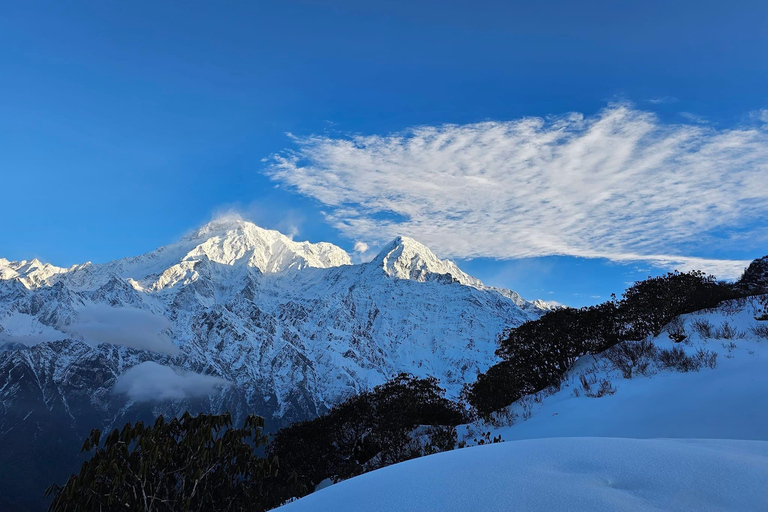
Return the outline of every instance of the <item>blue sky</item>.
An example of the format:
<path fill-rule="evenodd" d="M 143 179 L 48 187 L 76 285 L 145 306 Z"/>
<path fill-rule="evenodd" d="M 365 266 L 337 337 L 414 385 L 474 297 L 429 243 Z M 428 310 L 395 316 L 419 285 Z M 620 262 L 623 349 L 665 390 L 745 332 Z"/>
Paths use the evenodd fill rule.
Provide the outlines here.
<path fill-rule="evenodd" d="M 711 260 L 741 261 L 768 254 L 765 189 L 768 107 L 768 5 L 764 1 L 708 2 L 378 2 L 360 6 L 361 2 L 28 2 L 9 2 L 0 9 L 0 172 L 2 229 L 0 256 L 12 259 L 40 258 L 62 266 L 139 254 L 169 242 L 220 213 L 236 209 L 263 226 L 296 232 L 296 238 L 332 241 L 351 251 L 356 240 L 374 247 L 396 231 L 416 237 L 488 283 L 514 288 L 526 297 L 552 299 L 575 305 L 597 302 L 636 279 L 675 267 L 706 265 L 714 270 L 728 267 Z"/>

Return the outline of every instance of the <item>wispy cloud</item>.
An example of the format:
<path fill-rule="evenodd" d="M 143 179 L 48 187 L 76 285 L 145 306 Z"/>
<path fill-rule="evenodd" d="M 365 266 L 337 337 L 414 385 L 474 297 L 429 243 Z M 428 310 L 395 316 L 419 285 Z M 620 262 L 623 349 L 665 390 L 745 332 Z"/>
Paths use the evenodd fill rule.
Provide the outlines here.
<path fill-rule="evenodd" d="M 176 369 L 150 361 L 146 361 L 131 368 L 118 377 L 113 392 L 120 394 L 125 394 L 132 400 L 140 402 L 145 401 L 153 401 L 174 400 L 211 395 L 231 383 L 219 377 L 200 374 L 194 372 Z"/>
<path fill-rule="evenodd" d="M 675 97 L 671 96 L 665 96 L 661 97 L 651 98 L 647 100 L 649 103 L 656 104 L 668 104 L 677 102 L 679 100 Z"/>
<path fill-rule="evenodd" d="M 692 123 L 699 124 L 710 124 L 710 121 L 706 118 L 702 116 L 689 112 L 680 112 L 679 115 L 687 121 Z"/>
<path fill-rule="evenodd" d="M 700 247 L 715 244 L 726 250 L 728 228 L 746 228 L 752 223 L 764 223 L 768 215 L 768 134 L 763 126 L 720 130 L 696 124 L 663 124 L 654 114 L 618 103 L 589 118 L 577 113 L 556 117 L 457 125 L 423 126 L 388 135 L 295 138 L 297 149 L 274 156 L 267 171 L 275 180 L 325 204 L 328 221 L 352 239 L 383 242 L 401 233 L 419 239 L 443 256 L 463 258 L 481 257 L 514 258 L 549 255 L 608 258 L 614 261 L 644 261 L 681 269 L 700 268 L 725 278 L 737 276 L 748 262 L 698 258 Z"/>
<path fill-rule="evenodd" d="M 763 123 L 768 123 L 768 109 L 763 109 L 755 111 L 754 111 L 750 113 L 750 118 L 751 118 Z"/>

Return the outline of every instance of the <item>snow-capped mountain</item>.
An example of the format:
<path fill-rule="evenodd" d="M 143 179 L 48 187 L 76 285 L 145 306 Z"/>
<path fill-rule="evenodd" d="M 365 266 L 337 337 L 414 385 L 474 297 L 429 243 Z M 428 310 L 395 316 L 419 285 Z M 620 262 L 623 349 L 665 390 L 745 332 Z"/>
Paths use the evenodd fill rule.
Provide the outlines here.
<path fill-rule="evenodd" d="M 352 394 L 381 383 L 400 372 L 437 377 L 452 396 L 494 362 L 498 336 L 505 329 L 541 315 L 548 305 L 525 301 L 512 291 L 489 288 L 411 238 L 398 237 L 368 263 L 353 265 L 347 252 L 330 243 L 296 242 L 278 232 L 262 229 L 248 222 L 232 219 L 211 222 L 174 243 L 143 255 L 100 264 L 87 263 L 63 269 L 37 260 L 17 262 L 0 259 L 0 420 L 0 441 L 14 439 L 23 444 L 21 433 L 61 435 L 65 429 L 78 440 L 92 428 L 108 428 L 139 416 L 193 410 L 231 411 L 238 417 L 254 411 L 267 417 L 274 426 L 317 415 Z"/>

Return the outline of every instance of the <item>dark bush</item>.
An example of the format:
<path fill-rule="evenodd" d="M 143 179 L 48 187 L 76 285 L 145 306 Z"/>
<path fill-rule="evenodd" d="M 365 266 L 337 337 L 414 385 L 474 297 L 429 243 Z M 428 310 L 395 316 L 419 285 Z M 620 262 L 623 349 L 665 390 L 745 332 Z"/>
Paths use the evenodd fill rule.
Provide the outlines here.
<path fill-rule="evenodd" d="M 270 494 L 263 484 L 276 476 L 277 461 L 258 456 L 256 449 L 267 441 L 263 433 L 263 418 L 249 415 L 241 429 L 233 429 L 230 414 L 193 416 L 186 414 L 167 422 L 160 415 L 153 426 L 140 422 L 125 425 L 122 430 L 115 430 L 103 438 L 98 430 L 94 430 L 83 446 L 83 451 L 96 450 L 91 458 L 83 463 L 79 474 L 71 476 L 63 488 L 53 484 L 47 492 L 54 495 L 50 510 L 55 512 L 116 510 L 171 511 L 249 510 L 262 511 L 280 504 L 280 498 Z M 291 485 L 286 472 L 285 489 Z"/>
<path fill-rule="evenodd" d="M 455 426 L 467 421 L 462 406 L 446 399 L 435 378 L 419 379 L 402 373 L 391 381 L 376 388 L 372 391 L 353 397 L 333 409 L 327 414 L 313 420 L 297 423 L 280 430 L 268 447 L 268 454 L 296 472 L 300 483 L 310 490 L 325 479 L 340 480 L 417 456 L 453 448 L 456 441 Z M 414 440 L 417 427 L 431 426 L 421 432 L 429 439 L 421 443 Z"/>
<path fill-rule="evenodd" d="M 592 393 L 586 395 L 591 397 L 598 398 L 609 395 L 615 394 L 616 390 L 608 379 L 604 378 L 600 380 L 599 388 Z"/>
<path fill-rule="evenodd" d="M 697 319 L 692 322 L 693 329 L 704 339 L 712 338 L 714 331 L 713 332 L 714 326 L 710 321 L 706 319 Z"/>
<path fill-rule="evenodd" d="M 735 285 L 748 294 L 755 294 L 768 293 L 768 256 L 752 261 L 745 271 L 740 279 Z"/>
<path fill-rule="evenodd" d="M 745 337 L 745 333 L 739 330 L 728 322 L 726 321 L 719 327 L 715 329 L 714 334 L 714 338 L 719 339 L 737 339 Z"/>
<path fill-rule="evenodd" d="M 625 291 L 620 305 L 621 315 L 626 322 L 627 330 L 622 337 L 626 339 L 641 339 L 649 335 L 658 335 L 663 327 L 674 318 L 680 315 L 717 306 L 721 302 L 741 295 L 732 287 L 718 281 L 698 270 L 686 273 L 675 272 L 639 282 Z"/>
<path fill-rule="evenodd" d="M 674 347 L 671 349 L 663 349 L 659 351 L 659 362 L 665 367 L 674 369 L 683 372 L 696 371 L 700 368 L 702 363 L 697 359 L 687 355 L 683 349 L 679 347 Z"/>
<path fill-rule="evenodd" d="M 759 324 L 759 325 L 752 326 L 750 329 L 753 334 L 759 337 L 763 338 L 768 339 L 768 325 L 763 324 Z"/>
<path fill-rule="evenodd" d="M 718 354 L 715 352 L 699 349 L 696 353 L 695 357 L 699 364 L 699 366 L 707 367 L 712 369 L 716 368 L 717 364 L 717 360 Z"/>
<path fill-rule="evenodd" d="M 465 390 L 467 399 L 481 416 L 488 418 L 492 412 L 509 405 L 527 394 L 542 390 L 560 379 L 580 356 L 599 353 L 622 342 L 643 340 L 649 336 L 657 336 L 667 324 L 680 315 L 717 306 L 721 301 L 738 297 L 743 291 L 733 286 L 719 282 L 699 271 L 684 273 L 676 272 L 639 282 L 627 289 L 621 300 L 614 300 L 595 306 L 578 309 L 564 308 L 549 312 L 537 320 L 526 323 L 509 331 L 502 337 L 497 353 L 503 360 L 492 367 Z M 630 353 L 635 347 L 617 349 L 612 354 L 614 364 L 628 377 L 647 366 L 647 358 Z M 685 340 L 685 335 L 673 328 L 671 334 L 679 341 Z"/>

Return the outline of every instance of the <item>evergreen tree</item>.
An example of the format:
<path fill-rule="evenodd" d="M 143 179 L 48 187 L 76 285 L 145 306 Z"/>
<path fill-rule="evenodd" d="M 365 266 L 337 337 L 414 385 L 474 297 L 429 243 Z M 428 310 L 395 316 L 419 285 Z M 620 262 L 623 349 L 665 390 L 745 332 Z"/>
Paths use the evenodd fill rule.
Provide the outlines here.
<path fill-rule="evenodd" d="M 253 415 L 247 417 L 242 428 L 233 428 L 230 414 L 192 416 L 186 412 L 182 417 L 166 421 L 161 415 L 152 426 L 139 422 L 125 425 L 121 430 L 114 430 L 103 438 L 99 430 L 94 430 L 83 446 L 82 451 L 94 451 L 93 456 L 83 464 L 78 475 L 73 475 L 62 488 L 54 484 L 46 492 L 53 495 L 51 512 L 122 510 L 153 512 L 158 511 L 226 511 L 243 510 L 260 511 L 279 504 L 281 498 L 269 494 L 264 482 L 277 477 L 277 460 L 258 456 L 256 450 L 266 444 L 263 418 Z"/>

